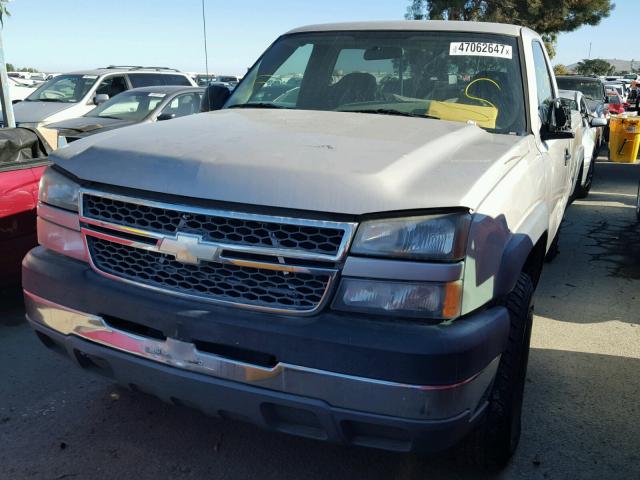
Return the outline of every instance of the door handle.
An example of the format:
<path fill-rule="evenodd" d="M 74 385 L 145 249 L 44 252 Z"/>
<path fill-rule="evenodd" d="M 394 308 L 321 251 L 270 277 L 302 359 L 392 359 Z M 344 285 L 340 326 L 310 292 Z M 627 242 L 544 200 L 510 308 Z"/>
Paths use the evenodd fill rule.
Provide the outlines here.
<path fill-rule="evenodd" d="M 571 158 L 571 154 L 568 149 L 565 149 L 564 160 L 564 165 L 567 166 L 569 161 Z"/>

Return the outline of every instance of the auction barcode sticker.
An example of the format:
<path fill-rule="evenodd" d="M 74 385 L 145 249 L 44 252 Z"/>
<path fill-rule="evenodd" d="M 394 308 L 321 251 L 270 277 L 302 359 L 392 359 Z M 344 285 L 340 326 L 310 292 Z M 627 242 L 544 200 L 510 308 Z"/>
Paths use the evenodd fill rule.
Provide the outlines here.
<path fill-rule="evenodd" d="M 482 56 L 512 59 L 513 54 L 512 50 L 512 46 L 498 43 L 476 42 L 450 42 L 450 55 L 455 56 Z"/>

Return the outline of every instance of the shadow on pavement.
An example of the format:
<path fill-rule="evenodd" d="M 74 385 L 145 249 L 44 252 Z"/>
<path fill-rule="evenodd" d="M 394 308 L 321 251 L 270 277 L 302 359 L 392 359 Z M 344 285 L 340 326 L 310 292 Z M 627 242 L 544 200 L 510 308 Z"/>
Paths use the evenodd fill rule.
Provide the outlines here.
<path fill-rule="evenodd" d="M 537 294 L 536 314 L 558 321 L 577 323 L 595 323 L 616 320 L 640 324 L 640 223 L 636 222 L 635 209 L 636 196 L 640 174 L 640 165 L 616 164 L 599 161 L 595 170 L 592 191 L 586 199 L 575 201 L 567 210 L 560 237 L 560 253 L 552 263 L 545 266 Z"/>
<path fill-rule="evenodd" d="M 624 479 L 633 478 L 633 472 L 639 472 L 640 452 L 637 447 L 640 443 L 640 408 L 638 402 L 638 393 L 640 389 L 640 359 L 636 358 L 558 350 L 532 349 L 531 354 L 525 403 L 524 432 L 520 454 L 514 466 L 517 470 L 526 466 L 527 457 L 540 460 L 540 470 L 548 472 L 550 478 L 591 478 Z"/>
<path fill-rule="evenodd" d="M 24 302 L 21 289 L 17 287 L 16 288 L 0 289 L 0 327 L 5 326 L 15 326 L 25 321 L 24 316 Z"/>
<path fill-rule="evenodd" d="M 145 395 L 102 384 L 67 404 L 53 401 L 34 409 L 35 424 L 24 426 L 25 418 L 9 422 L 3 427 L 21 429 L 22 433 L 0 455 L 7 472 L 19 476 L 28 473 L 38 478 L 57 478 L 61 475 L 72 475 L 82 478 L 120 478 L 130 474 L 132 465 L 140 466 L 140 458 L 151 459 L 137 473 L 137 478 L 296 479 L 386 479 L 402 480 L 516 478 L 587 478 L 628 479 L 638 464 L 640 439 L 637 393 L 640 389 L 640 359 L 541 349 L 532 349 L 525 402 L 523 434 L 519 450 L 508 468 L 501 475 L 489 475 L 458 464 L 450 458 L 429 458 L 333 445 L 264 431 L 246 424 L 206 417 L 197 412 L 165 404 Z M 18 454 L 27 450 L 41 452 L 25 465 Z M 61 379 L 59 389 L 69 388 Z M 92 454 L 85 455 L 88 443 Z M 30 427 L 33 435 L 24 434 Z"/>

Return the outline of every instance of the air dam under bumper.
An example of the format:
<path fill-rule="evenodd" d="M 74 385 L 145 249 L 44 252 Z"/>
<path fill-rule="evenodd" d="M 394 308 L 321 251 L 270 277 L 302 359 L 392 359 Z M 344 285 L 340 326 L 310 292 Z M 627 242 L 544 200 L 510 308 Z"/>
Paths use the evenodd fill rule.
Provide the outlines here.
<path fill-rule="evenodd" d="M 448 447 L 467 433 L 484 410 L 486 396 L 496 372 L 499 356 L 495 357 L 477 373 L 454 384 L 421 385 L 370 378 L 279 362 L 272 366 L 254 365 L 199 350 L 193 343 L 168 336 L 164 338 L 152 338 L 117 329 L 100 315 L 80 311 L 45 298 L 47 289 L 37 288 L 38 294 L 29 291 L 30 277 L 26 274 L 25 295 L 28 320 L 47 346 L 61 348 L 80 365 L 111 377 L 120 383 L 152 394 L 167 401 L 196 408 L 208 414 L 248 421 L 271 429 L 314 438 L 401 451 L 415 450 L 434 451 Z M 64 264 L 68 259 L 55 255 Z"/>

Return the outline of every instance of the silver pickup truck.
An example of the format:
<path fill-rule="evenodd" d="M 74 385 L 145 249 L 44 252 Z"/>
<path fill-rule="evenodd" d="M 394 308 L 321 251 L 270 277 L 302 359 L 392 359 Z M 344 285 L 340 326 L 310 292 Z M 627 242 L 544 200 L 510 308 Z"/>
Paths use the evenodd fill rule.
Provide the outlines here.
<path fill-rule="evenodd" d="M 38 212 L 39 245 L 23 261 L 23 284 L 29 322 L 45 346 L 67 353 L 80 367 L 109 376 L 121 384 L 212 415 L 252 422 L 267 428 L 311 438 L 398 451 L 439 451 L 464 441 L 480 465 L 503 466 L 517 447 L 532 321 L 533 293 L 573 189 L 570 112 L 561 105 L 551 65 L 540 37 L 529 29 L 509 25 L 455 22 L 383 22 L 309 26 L 288 32 L 272 44 L 233 91 L 212 85 L 207 93 L 207 113 L 98 134 L 56 151 L 41 183 Z"/>

